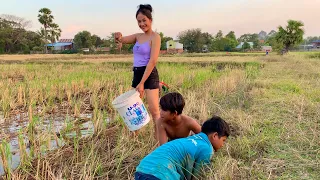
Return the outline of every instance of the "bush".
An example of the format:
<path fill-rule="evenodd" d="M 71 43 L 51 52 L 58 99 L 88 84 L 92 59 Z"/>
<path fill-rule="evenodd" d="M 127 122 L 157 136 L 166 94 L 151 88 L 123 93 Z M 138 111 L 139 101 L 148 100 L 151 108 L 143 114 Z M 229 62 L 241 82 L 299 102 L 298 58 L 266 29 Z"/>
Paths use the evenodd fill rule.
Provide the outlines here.
<path fill-rule="evenodd" d="M 29 46 L 24 46 L 23 50 L 23 54 L 30 54 L 30 50 Z"/>
<path fill-rule="evenodd" d="M 34 51 L 43 51 L 44 49 L 44 47 L 36 46 L 31 49 Z"/>
<path fill-rule="evenodd" d="M 72 49 L 70 50 L 65 50 L 60 52 L 59 54 L 77 54 L 78 52 L 78 50 Z"/>

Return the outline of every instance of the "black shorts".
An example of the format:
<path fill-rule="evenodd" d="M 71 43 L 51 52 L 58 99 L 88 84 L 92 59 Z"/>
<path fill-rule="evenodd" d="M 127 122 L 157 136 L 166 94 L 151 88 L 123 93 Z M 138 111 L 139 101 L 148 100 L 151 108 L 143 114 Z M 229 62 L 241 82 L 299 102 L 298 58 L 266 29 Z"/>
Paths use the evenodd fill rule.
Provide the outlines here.
<path fill-rule="evenodd" d="M 147 174 L 139 172 L 136 172 L 135 175 L 135 180 L 160 180 L 160 179 L 152 175 Z"/>
<path fill-rule="evenodd" d="M 159 89 L 159 77 L 158 72 L 156 68 L 155 66 L 151 73 L 147 79 L 144 84 L 144 89 Z M 146 68 L 145 66 L 143 67 L 134 67 L 133 70 L 133 76 L 132 87 L 135 88 L 140 82 L 142 78 Z"/>

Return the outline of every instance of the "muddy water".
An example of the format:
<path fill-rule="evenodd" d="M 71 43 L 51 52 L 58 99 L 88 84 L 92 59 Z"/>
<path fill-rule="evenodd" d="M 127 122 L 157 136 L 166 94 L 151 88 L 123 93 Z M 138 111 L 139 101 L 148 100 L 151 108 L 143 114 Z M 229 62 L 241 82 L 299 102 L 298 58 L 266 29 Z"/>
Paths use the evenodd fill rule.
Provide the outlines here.
<path fill-rule="evenodd" d="M 20 160 L 19 150 L 18 135 L 19 131 L 24 128 L 27 128 L 29 120 L 27 120 L 28 114 L 24 113 L 17 115 L 8 121 L 4 119 L 0 111 L 0 144 L 5 136 L 9 140 L 11 155 L 12 153 L 11 168 L 14 169 L 19 166 Z M 42 125 L 41 129 L 45 131 L 50 127 L 52 127 L 52 131 L 59 133 L 65 125 L 65 120 L 68 119 L 71 121 L 75 119 L 71 117 L 66 117 L 59 116 L 61 117 L 49 117 L 41 119 L 43 125 Z M 93 134 L 94 130 L 94 126 L 92 121 L 87 121 L 81 125 L 81 136 L 87 136 Z M 92 119 L 92 114 L 81 114 L 79 118 Z M 3 162 L 0 156 L 0 175 L 4 175 Z M 57 143 L 53 138 L 51 141 L 51 149 L 58 148 Z M 28 138 L 24 137 L 25 144 L 28 146 L 26 150 L 29 154 Z M 72 132 L 66 135 L 69 137 L 71 137 L 77 134 Z M 63 145 L 63 142 L 58 142 L 60 146 Z M 109 119 L 105 120 L 109 122 Z"/>

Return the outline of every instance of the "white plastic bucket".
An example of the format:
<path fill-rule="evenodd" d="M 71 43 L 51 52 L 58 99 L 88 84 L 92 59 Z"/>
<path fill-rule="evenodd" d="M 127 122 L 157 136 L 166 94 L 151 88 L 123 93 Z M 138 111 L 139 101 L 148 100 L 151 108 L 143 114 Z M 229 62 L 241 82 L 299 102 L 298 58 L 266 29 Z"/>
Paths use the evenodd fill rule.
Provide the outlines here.
<path fill-rule="evenodd" d="M 145 106 L 144 105 L 140 97 L 139 96 L 140 94 L 134 89 L 133 89 L 121 95 L 115 99 L 112 103 L 113 107 L 116 109 L 123 119 L 130 131 L 134 131 L 139 129 L 146 125 L 150 120 L 150 117 Z"/>

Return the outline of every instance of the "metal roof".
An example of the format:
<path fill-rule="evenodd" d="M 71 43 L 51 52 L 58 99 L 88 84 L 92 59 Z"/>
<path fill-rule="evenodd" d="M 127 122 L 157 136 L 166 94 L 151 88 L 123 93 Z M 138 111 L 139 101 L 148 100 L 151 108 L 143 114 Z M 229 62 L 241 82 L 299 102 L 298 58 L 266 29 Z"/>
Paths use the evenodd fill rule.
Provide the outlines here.
<path fill-rule="evenodd" d="M 60 39 L 59 42 L 64 43 L 72 43 L 73 41 L 73 39 Z"/>
<path fill-rule="evenodd" d="M 51 44 L 51 43 L 46 45 L 46 46 L 50 47 L 54 46 L 52 47 L 59 47 L 71 45 L 73 44 L 71 42 L 67 43 L 57 42 L 59 43 L 55 43 Z"/>

